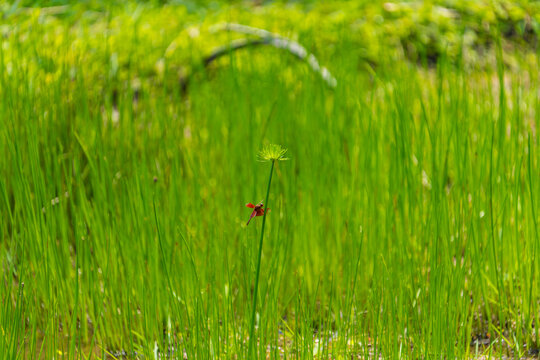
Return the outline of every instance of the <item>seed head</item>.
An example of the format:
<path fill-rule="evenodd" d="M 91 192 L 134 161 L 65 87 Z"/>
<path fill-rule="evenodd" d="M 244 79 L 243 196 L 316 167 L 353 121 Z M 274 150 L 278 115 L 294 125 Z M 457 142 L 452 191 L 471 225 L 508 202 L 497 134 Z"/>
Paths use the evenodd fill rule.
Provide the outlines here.
<path fill-rule="evenodd" d="M 285 156 L 287 149 L 282 148 L 280 145 L 274 144 L 266 144 L 260 151 L 258 155 L 260 161 L 267 162 L 282 161 L 289 160 Z"/>

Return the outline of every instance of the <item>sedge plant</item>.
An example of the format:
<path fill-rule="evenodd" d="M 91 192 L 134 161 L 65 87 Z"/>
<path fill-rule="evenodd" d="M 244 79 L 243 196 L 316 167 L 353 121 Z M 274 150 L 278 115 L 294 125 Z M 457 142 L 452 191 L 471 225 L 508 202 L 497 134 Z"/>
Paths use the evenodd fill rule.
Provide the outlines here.
<path fill-rule="evenodd" d="M 248 355 L 248 359 L 252 359 L 255 338 L 254 334 L 256 318 L 256 313 L 260 272 L 264 234 L 267 211 L 264 211 L 258 253 L 256 273 L 254 287 L 252 310 L 250 329 Z M 268 209 L 268 203 L 272 178 L 275 162 L 288 160 L 285 156 L 287 149 L 282 148 L 280 145 L 272 144 L 268 144 L 258 153 L 259 160 L 263 162 L 270 162 L 271 164 L 266 196 L 264 204 L 266 204 L 266 209 Z"/>

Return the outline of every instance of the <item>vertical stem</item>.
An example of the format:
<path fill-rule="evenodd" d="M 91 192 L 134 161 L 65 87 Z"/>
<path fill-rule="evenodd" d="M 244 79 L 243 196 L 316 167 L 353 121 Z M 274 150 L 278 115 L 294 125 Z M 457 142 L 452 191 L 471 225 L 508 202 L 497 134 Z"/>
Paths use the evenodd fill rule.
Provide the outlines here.
<path fill-rule="evenodd" d="M 273 159 L 272 162 L 268 184 L 267 192 L 265 202 L 265 210 L 263 215 L 263 219 L 260 239 L 258 256 L 256 276 L 255 281 L 255 285 L 253 297 L 253 301 L 251 323 L 249 340 L 248 359 L 253 359 L 252 355 L 254 343 L 254 334 L 256 311 L 257 302 L 258 294 L 258 289 L 260 270 L 263 243 L 264 235 L 265 224 L 268 206 L 268 202 L 272 177 L 273 173 L 274 165 L 275 161 Z"/>
<path fill-rule="evenodd" d="M 528 139 L 528 146 L 529 188 L 530 201 L 535 234 L 535 237 L 533 243 L 533 250 L 530 273 L 531 273 L 531 280 L 529 288 L 529 308 L 527 316 L 528 326 L 532 327 L 537 317 L 534 315 L 530 316 L 536 311 L 532 308 L 534 303 L 533 296 L 533 289 L 535 281 L 536 268 L 535 266 L 536 262 L 537 244 L 539 237 L 537 221 L 533 191 L 533 187 L 532 176 L 533 167 L 531 157 L 531 151 L 532 153 L 530 136 L 529 134 Z M 539 337 L 537 330 L 536 333 L 536 341 L 538 341 Z"/>

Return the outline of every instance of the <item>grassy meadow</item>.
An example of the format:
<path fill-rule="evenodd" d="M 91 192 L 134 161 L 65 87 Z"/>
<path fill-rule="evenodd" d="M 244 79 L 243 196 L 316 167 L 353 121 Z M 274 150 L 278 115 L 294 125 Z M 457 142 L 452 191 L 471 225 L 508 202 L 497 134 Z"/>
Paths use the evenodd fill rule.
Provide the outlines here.
<path fill-rule="evenodd" d="M 186 2 L 154 3 L 91 1 L 76 3 L 56 1 L 0 3 L 0 359 L 423 359 L 536 358 L 540 347 L 540 176 L 540 64 L 539 59 L 540 5 L 526 1 L 437 0 L 422 2 Z M 267 30 L 301 44 L 337 81 L 325 81 L 307 60 L 266 44 L 231 51 L 227 45 L 258 36 L 226 30 L 227 22 Z M 286 161 L 262 162 L 258 152 L 270 143 L 286 147 Z M 272 210 L 246 224 L 252 210 L 244 205 L 263 201 Z M 228 50 L 214 61 L 204 63 L 219 46 Z M 266 203 L 270 168 L 274 173 Z"/>

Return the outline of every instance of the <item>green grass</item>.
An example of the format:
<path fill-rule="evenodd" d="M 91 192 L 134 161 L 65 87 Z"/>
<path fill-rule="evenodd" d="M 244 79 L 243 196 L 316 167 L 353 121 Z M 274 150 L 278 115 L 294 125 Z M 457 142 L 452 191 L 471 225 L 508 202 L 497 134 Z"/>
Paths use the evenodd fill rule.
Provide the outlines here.
<path fill-rule="evenodd" d="M 268 186 L 268 165 L 257 161 L 258 151 L 269 142 L 284 145 L 289 161 L 275 164 L 262 251 L 255 330 L 258 358 L 328 359 L 365 358 L 473 358 L 479 356 L 530 356 L 540 345 L 540 323 L 538 206 L 540 202 L 539 65 L 538 55 L 507 38 L 489 43 L 485 52 L 474 52 L 461 41 L 457 52 L 439 52 L 434 64 L 422 50 L 414 61 L 385 34 L 374 35 L 381 43 L 364 47 L 349 14 L 309 5 L 305 23 L 298 7 L 270 5 L 254 9 L 242 4 L 192 14 L 180 6 L 150 7 L 132 4 L 96 13 L 69 6 L 50 16 L 28 8 L 5 16 L 0 45 L 0 264 L 0 359 L 109 358 L 121 351 L 150 358 L 174 348 L 173 357 L 230 359 L 247 358 L 262 217 L 245 226 L 251 211 L 244 204 L 263 200 Z M 209 33 L 210 24 L 235 20 L 299 39 L 339 81 L 335 89 L 330 88 L 309 67 L 281 50 L 261 47 L 243 50 L 222 58 L 207 71 L 195 73 L 185 94 L 178 78 L 198 67 L 197 59 L 215 45 L 226 43 L 233 35 Z M 476 337 L 492 339 L 491 346 L 470 347 Z"/>

